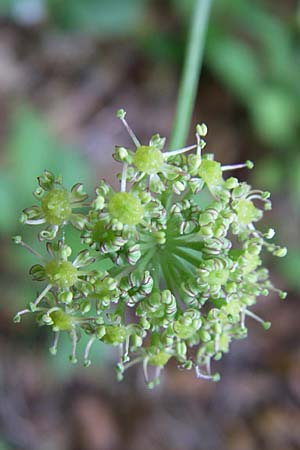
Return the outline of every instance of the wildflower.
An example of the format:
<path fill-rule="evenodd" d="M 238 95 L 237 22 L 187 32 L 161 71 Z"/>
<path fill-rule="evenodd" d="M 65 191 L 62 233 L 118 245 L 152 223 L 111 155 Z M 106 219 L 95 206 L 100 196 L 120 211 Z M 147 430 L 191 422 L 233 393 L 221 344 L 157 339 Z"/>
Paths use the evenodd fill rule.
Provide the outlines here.
<path fill-rule="evenodd" d="M 72 262 L 68 260 L 72 252 L 72 248 L 64 244 L 60 239 L 57 244 L 53 243 L 47 243 L 47 250 L 50 257 L 44 258 L 29 246 L 22 241 L 21 237 L 17 236 L 17 243 L 23 246 L 36 255 L 41 262 L 32 266 L 29 272 L 34 281 L 46 281 L 46 286 L 33 302 L 30 303 L 29 307 L 32 312 L 36 311 L 38 306 L 50 291 L 54 291 L 58 302 L 66 304 L 71 303 L 73 299 L 81 296 L 85 297 L 90 293 L 92 286 L 88 280 L 89 276 L 88 272 L 81 270 L 95 261 L 90 255 L 88 250 L 81 251 Z M 20 319 L 20 313 L 17 313 L 16 320 Z"/>
<path fill-rule="evenodd" d="M 42 230 L 39 234 L 41 240 L 53 240 L 57 235 L 59 228 L 69 222 L 75 227 L 79 229 L 83 228 L 85 220 L 85 216 L 72 210 L 82 207 L 88 196 L 84 191 L 82 184 L 78 183 L 73 186 L 70 193 L 64 187 L 60 178 L 56 178 L 51 172 L 45 170 L 43 174 L 38 179 L 39 186 L 33 193 L 37 200 L 40 202 L 39 206 L 35 205 L 31 207 L 24 209 L 20 219 L 22 223 L 33 225 L 47 225 L 46 229 Z"/>
<path fill-rule="evenodd" d="M 287 295 L 273 286 L 262 260 L 262 253 L 265 249 L 278 257 L 284 257 L 287 251 L 273 242 L 274 230 L 261 231 L 256 227 L 265 212 L 271 208 L 270 193 L 256 189 L 232 176 L 226 178 L 226 172 L 244 168 L 252 169 L 253 162 L 224 166 L 208 153 L 203 154 L 207 129 L 203 123 L 196 126 L 196 144 L 178 150 L 164 151 L 165 139 L 155 134 L 146 145 L 141 143 L 127 123 L 124 109 L 117 113 L 132 139 L 134 150 L 116 146 L 114 158 L 123 165 L 119 177 L 121 189 L 117 192 L 102 179 L 98 185 L 94 198 L 88 205 L 81 185 L 75 185 L 69 194 L 63 186 L 62 181 L 47 171 L 39 178 L 39 187 L 35 194 L 41 205 L 24 210 L 23 221 L 29 224 L 47 224 L 48 228 L 39 234 L 42 239 L 54 239 L 47 246 L 49 256 L 46 260 L 17 236 L 14 240 L 33 253 L 41 261 L 29 270 L 34 280 L 44 283 L 44 287 L 33 303 L 15 316 L 18 322 L 24 313 L 34 313 L 38 324 L 52 326 L 55 336 L 51 351 L 55 354 L 60 332 L 69 333 L 72 343 L 71 361 L 76 362 L 76 347 L 79 333 L 83 331 L 89 338 L 84 354 L 84 364 L 88 367 L 91 346 L 100 341 L 119 350 L 120 358 L 116 368 L 118 379 L 122 379 L 125 371 L 136 364 L 142 363 L 145 379 L 150 388 L 158 385 L 161 372 L 171 358 L 176 359 L 180 368 L 194 369 L 196 377 L 217 381 L 221 375 L 212 371 L 212 361 L 220 360 L 223 354 L 229 352 L 231 341 L 247 337 L 247 319 L 257 320 L 266 330 L 271 324 L 258 316 L 251 310 L 258 298 L 275 290 L 282 299 Z M 73 225 L 84 249 L 71 261 L 71 248 L 65 244 L 65 223 Z M 87 209 L 85 214 L 73 212 L 78 207 Z"/>
<path fill-rule="evenodd" d="M 143 217 L 144 210 L 140 200 L 131 193 L 124 192 L 120 192 L 113 195 L 108 205 L 108 209 L 111 215 L 121 223 L 125 225 L 134 225 L 139 224 Z"/>

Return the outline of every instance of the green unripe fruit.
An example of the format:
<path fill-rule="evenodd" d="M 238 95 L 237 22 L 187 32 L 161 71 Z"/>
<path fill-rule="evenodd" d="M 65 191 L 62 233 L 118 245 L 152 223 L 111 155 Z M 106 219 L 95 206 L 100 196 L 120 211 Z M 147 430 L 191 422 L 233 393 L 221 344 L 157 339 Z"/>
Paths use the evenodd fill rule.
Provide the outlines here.
<path fill-rule="evenodd" d="M 187 352 L 187 347 L 185 342 L 183 341 L 181 341 L 176 343 L 176 352 L 179 358 L 185 359 Z"/>
<path fill-rule="evenodd" d="M 60 225 L 69 219 L 72 213 L 72 209 L 67 191 L 59 189 L 53 189 L 45 195 L 45 196 L 41 201 L 41 207 L 44 213 L 47 222 L 53 225 Z"/>
<path fill-rule="evenodd" d="M 63 311 L 62 310 L 58 310 L 51 313 L 50 316 L 53 322 L 53 323 L 52 327 L 56 330 L 67 331 L 71 331 L 73 327 L 73 322 L 72 317 L 67 314 Z"/>
<path fill-rule="evenodd" d="M 103 223 L 99 221 L 100 222 L 96 222 L 91 232 L 92 241 L 95 242 L 100 242 L 102 239 L 105 232 L 105 229 Z"/>
<path fill-rule="evenodd" d="M 200 339 L 204 342 L 207 342 L 211 340 L 211 337 L 209 332 L 204 329 L 200 329 L 199 334 Z"/>
<path fill-rule="evenodd" d="M 206 124 L 202 123 L 203 124 L 197 124 L 196 129 L 197 134 L 200 136 L 204 137 L 206 136 L 208 132 L 208 128 L 207 128 Z"/>
<path fill-rule="evenodd" d="M 80 305 L 80 311 L 85 314 L 86 313 L 88 313 L 91 309 L 91 304 L 89 300 L 84 300 Z"/>
<path fill-rule="evenodd" d="M 266 330 L 270 329 L 271 326 L 271 322 L 266 321 L 262 323 L 263 328 Z"/>
<path fill-rule="evenodd" d="M 237 187 L 239 183 L 237 178 L 233 177 L 228 178 L 225 182 L 225 185 L 227 189 L 233 189 Z"/>
<path fill-rule="evenodd" d="M 177 320 L 174 324 L 174 330 L 177 336 L 181 339 L 188 339 L 192 337 L 195 334 L 196 330 L 193 326 L 192 323 L 188 324 L 184 323 L 184 321 L 182 320 Z"/>
<path fill-rule="evenodd" d="M 115 325 L 110 325 L 105 327 L 106 332 L 103 338 L 103 342 L 107 343 L 108 344 L 116 345 L 120 344 L 125 341 L 125 340 L 127 336 L 126 329 L 124 326 L 120 325 L 119 326 Z"/>
<path fill-rule="evenodd" d="M 144 213 L 144 209 L 139 199 L 130 193 L 124 192 L 120 192 L 113 195 L 108 205 L 108 209 L 111 215 L 116 219 L 123 224 L 132 225 L 137 225 L 142 220 Z"/>
<path fill-rule="evenodd" d="M 143 343 L 143 341 L 142 337 L 136 334 L 133 334 L 131 338 L 132 346 L 135 347 L 141 347 Z"/>
<path fill-rule="evenodd" d="M 240 199 L 242 200 L 239 200 L 237 205 L 235 208 L 237 212 L 237 216 L 240 223 L 242 223 L 246 225 L 252 222 L 252 221 L 256 221 L 260 219 L 262 216 L 262 212 L 256 208 L 251 200 L 244 199 Z"/>
<path fill-rule="evenodd" d="M 74 267 L 70 261 L 58 261 L 54 259 L 48 262 L 45 266 L 45 272 L 48 279 L 51 284 L 56 286 L 60 288 L 69 288 L 73 286 L 77 282 L 78 278 L 78 270 Z"/>
<path fill-rule="evenodd" d="M 58 296 L 58 300 L 63 303 L 68 304 L 72 303 L 73 295 L 71 291 L 67 291 L 65 292 L 61 292 Z"/>
<path fill-rule="evenodd" d="M 111 277 L 107 277 L 101 280 L 97 280 L 95 284 L 95 290 L 97 294 L 100 294 L 100 298 L 104 296 L 109 295 L 111 291 L 115 290 L 117 288 L 118 282 L 112 278 Z"/>
<path fill-rule="evenodd" d="M 211 285 L 223 285 L 227 282 L 229 275 L 229 271 L 226 269 L 217 269 L 215 270 L 210 272 L 207 278 L 207 282 Z"/>
<path fill-rule="evenodd" d="M 239 317 L 240 311 L 240 305 L 238 300 L 232 300 L 227 304 L 222 307 L 222 311 L 226 313 L 225 314 L 230 316 L 233 317 Z"/>
<path fill-rule="evenodd" d="M 136 167 L 140 172 L 144 172 L 147 174 L 155 174 L 161 171 L 162 166 L 164 161 L 163 154 L 160 150 L 154 147 L 150 146 L 139 146 L 136 151 L 133 158 L 133 162 Z"/>
<path fill-rule="evenodd" d="M 229 351 L 230 337 L 229 335 L 224 333 L 225 334 L 221 334 L 219 340 L 219 348 L 221 352 L 227 353 Z"/>
<path fill-rule="evenodd" d="M 102 339 L 106 332 L 106 330 L 105 326 L 98 326 L 100 327 L 96 328 L 96 334 L 98 339 Z"/>
<path fill-rule="evenodd" d="M 157 353 L 158 354 L 152 355 L 149 359 L 149 364 L 153 366 L 164 367 L 172 355 L 163 350 L 162 350 Z"/>
<path fill-rule="evenodd" d="M 251 273 L 261 264 L 261 260 L 259 256 L 254 254 L 248 253 L 247 251 L 241 258 L 243 262 L 244 267 L 243 270 L 244 273 Z"/>
<path fill-rule="evenodd" d="M 217 186 L 222 183 L 223 180 L 222 175 L 222 171 L 221 164 L 218 162 L 211 160 L 207 160 L 203 159 L 201 163 L 198 174 L 205 182 L 208 186 Z"/>
<path fill-rule="evenodd" d="M 283 248 L 279 248 L 274 251 L 274 255 L 278 257 L 283 257 L 287 255 L 287 248 L 285 247 L 281 247 Z"/>

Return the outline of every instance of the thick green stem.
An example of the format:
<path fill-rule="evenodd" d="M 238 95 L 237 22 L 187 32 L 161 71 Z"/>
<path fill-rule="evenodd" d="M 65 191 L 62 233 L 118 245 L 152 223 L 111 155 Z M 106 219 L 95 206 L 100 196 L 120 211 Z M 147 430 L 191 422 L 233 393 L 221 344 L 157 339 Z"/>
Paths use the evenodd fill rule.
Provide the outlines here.
<path fill-rule="evenodd" d="M 174 149 L 183 147 L 185 145 L 189 130 L 192 113 L 196 96 L 199 77 L 200 75 L 203 57 L 205 39 L 212 0 L 195 0 L 195 5 L 191 21 L 191 26 L 188 38 L 185 60 L 179 92 L 178 96 L 177 105 L 170 145 L 170 148 Z"/>

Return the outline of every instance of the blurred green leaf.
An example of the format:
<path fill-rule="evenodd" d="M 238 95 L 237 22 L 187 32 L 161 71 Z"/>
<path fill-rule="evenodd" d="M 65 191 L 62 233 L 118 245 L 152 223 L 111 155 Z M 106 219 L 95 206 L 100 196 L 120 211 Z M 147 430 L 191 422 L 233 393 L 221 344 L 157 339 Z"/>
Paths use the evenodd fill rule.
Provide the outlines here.
<path fill-rule="evenodd" d="M 291 194 L 292 205 L 294 209 L 295 212 L 299 213 L 300 207 L 300 156 L 299 154 L 297 155 L 295 150 L 295 156 L 293 159 L 292 163 L 287 166 L 288 174 L 288 178 L 287 176 L 289 190 Z"/>
<path fill-rule="evenodd" d="M 15 199 L 12 191 L 9 187 L 13 185 L 12 175 L 8 173 L 3 170 L 0 170 L 0 202 L 1 206 L 0 223 L 0 230 L 3 232 L 7 232 L 11 231 L 12 225 L 16 219 L 14 209 L 14 203 Z"/>
<path fill-rule="evenodd" d="M 22 209 L 34 203 L 32 192 L 37 186 L 36 177 L 46 168 L 57 174 L 61 174 L 67 187 L 71 187 L 75 182 L 92 182 L 91 170 L 79 152 L 64 145 L 52 136 L 46 124 L 46 119 L 27 105 L 23 105 L 16 110 L 11 123 L 10 131 L 6 147 L 6 165 L 0 169 L 0 197 L 2 208 L 2 212 L 0 220 L 0 231 L 13 233 L 18 223 L 18 218 Z"/>
<path fill-rule="evenodd" d="M 262 189 L 271 191 L 272 192 L 276 192 L 282 189 L 283 175 L 282 167 L 280 163 L 277 158 L 273 157 L 269 157 L 261 160 L 259 164 L 255 168 L 252 175 L 253 185 L 259 185 Z"/>
<path fill-rule="evenodd" d="M 146 10 L 147 0 L 74 0 L 70 1 L 52 0 L 48 0 L 48 9 L 56 24 L 68 30 L 88 32 L 102 36 L 106 36 L 121 35 L 125 33 L 132 33 L 140 24 L 144 19 Z"/>
<path fill-rule="evenodd" d="M 218 31 L 211 28 L 209 34 L 206 53 L 208 62 L 212 70 L 235 95 L 247 102 L 251 98 L 255 95 L 257 89 L 261 82 L 261 74 L 258 60 L 253 49 L 243 42 L 222 34 Z"/>
<path fill-rule="evenodd" d="M 251 99 L 250 106 L 251 118 L 256 129 L 260 137 L 270 144 L 277 148 L 281 148 L 286 153 L 286 145 L 290 145 L 295 137 L 296 129 L 298 118 L 298 113 L 297 106 L 293 97 L 289 92 L 279 87 L 262 86 L 256 93 L 256 96 Z"/>
<path fill-rule="evenodd" d="M 0 14 L 5 16 L 10 14 L 11 12 L 12 7 L 13 3 L 13 0 L 1 0 L 0 3 Z"/>
<path fill-rule="evenodd" d="M 299 285 L 300 263 L 300 248 L 289 248 L 287 257 L 281 259 L 279 263 L 279 267 L 282 274 L 288 282 L 289 286 L 299 291 L 300 283 Z"/>
<path fill-rule="evenodd" d="M 0 440 L 0 450 L 10 450 L 11 446 L 10 448 L 4 441 Z"/>
<path fill-rule="evenodd" d="M 179 17 L 183 17 L 182 16 L 187 20 L 192 11 L 193 6 L 195 2 L 195 0 L 172 0 L 172 3 L 173 9 L 174 7 L 177 12 Z"/>
<path fill-rule="evenodd" d="M 155 65 L 163 63 L 164 64 L 176 63 L 181 64 L 184 51 L 184 41 L 182 40 L 180 35 L 175 36 L 167 33 L 155 31 L 151 29 L 144 33 L 138 36 L 138 41 L 146 55 L 151 57 L 151 58 L 155 63 Z"/>
<path fill-rule="evenodd" d="M 226 0 L 220 0 L 214 4 L 214 15 L 212 19 L 207 46 L 207 61 L 209 66 L 214 73 L 242 102 L 249 111 L 254 129 L 263 141 L 277 149 L 283 149 L 286 153 L 286 147 L 295 148 L 295 143 L 299 141 L 298 132 L 300 121 L 300 65 L 299 50 L 296 45 L 294 32 L 289 21 L 272 13 L 263 2 L 248 0 L 237 0 L 230 2 Z M 280 165 L 284 169 L 286 160 Z"/>

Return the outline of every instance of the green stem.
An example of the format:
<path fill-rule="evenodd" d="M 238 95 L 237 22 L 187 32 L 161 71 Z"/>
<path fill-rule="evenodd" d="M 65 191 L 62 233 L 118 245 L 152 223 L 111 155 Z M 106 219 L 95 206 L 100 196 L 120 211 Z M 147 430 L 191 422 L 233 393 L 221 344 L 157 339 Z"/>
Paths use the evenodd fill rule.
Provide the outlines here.
<path fill-rule="evenodd" d="M 181 148 L 185 145 L 188 134 L 192 113 L 196 97 L 198 82 L 200 75 L 203 57 L 205 39 L 209 16 L 212 0 L 195 0 L 195 6 L 192 15 L 192 21 L 188 39 L 183 71 L 179 91 L 175 116 L 170 144 L 171 149 Z"/>

